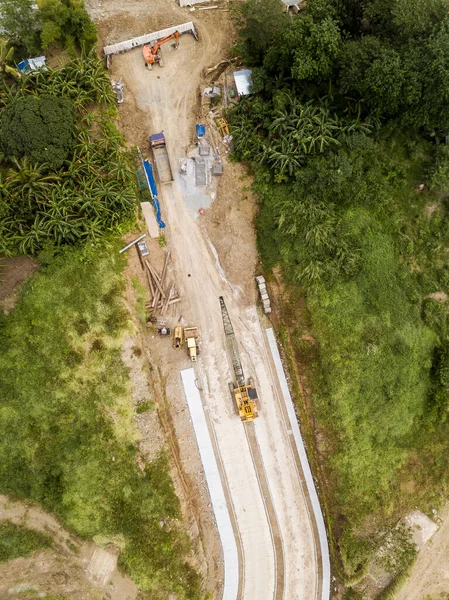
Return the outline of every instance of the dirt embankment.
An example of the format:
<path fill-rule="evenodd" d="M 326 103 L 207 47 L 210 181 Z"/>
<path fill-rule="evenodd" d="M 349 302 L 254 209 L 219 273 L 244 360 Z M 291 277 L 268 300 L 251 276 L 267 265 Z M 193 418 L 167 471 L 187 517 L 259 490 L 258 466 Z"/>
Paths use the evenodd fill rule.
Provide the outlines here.
<path fill-rule="evenodd" d="M 0 495 L 0 520 L 6 519 L 12 522 L 51 536 L 53 541 L 53 549 L 35 553 L 27 558 L 19 558 L 0 564 L 0 600 L 12 600 L 23 598 L 26 591 L 35 595 L 63 595 L 75 600 L 102 600 L 105 596 L 111 600 L 134 600 L 137 596 L 138 590 L 129 578 L 122 575 L 117 568 L 118 553 L 113 545 L 103 548 L 91 542 L 84 542 L 64 529 L 55 517 L 32 505 L 10 500 L 5 496 Z"/>

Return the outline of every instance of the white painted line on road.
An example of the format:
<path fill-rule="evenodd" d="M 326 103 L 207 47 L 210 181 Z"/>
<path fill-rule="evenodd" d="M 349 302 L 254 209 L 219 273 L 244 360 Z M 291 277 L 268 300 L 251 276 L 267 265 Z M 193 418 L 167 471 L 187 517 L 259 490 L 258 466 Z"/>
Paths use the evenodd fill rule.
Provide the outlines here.
<path fill-rule="evenodd" d="M 186 398 L 188 404 L 209 491 L 223 550 L 224 560 L 224 579 L 223 600 L 237 600 L 239 580 L 239 566 L 237 546 L 223 488 L 220 477 L 218 466 L 209 432 L 199 391 L 196 385 L 196 379 L 194 369 L 190 368 L 180 371 Z"/>
<path fill-rule="evenodd" d="M 272 328 L 267 328 L 266 332 L 270 348 L 273 358 L 287 410 L 295 442 L 299 456 L 313 510 L 318 532 L 321 550 L 323 578 L 322 586 L 322 600 L 329 600 L 330 594 L 330 569 L 329 548 L 326 530 L 322 512 L 302 438 L 288 385 L 285 375 L 274 332 Z"/>

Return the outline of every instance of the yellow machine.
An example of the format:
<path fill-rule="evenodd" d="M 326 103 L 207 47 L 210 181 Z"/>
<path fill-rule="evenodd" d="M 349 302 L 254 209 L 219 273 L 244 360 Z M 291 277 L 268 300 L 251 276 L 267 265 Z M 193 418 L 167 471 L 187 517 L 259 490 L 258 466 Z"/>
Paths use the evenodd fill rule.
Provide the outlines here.
<path fill-rule="evenodd" d="M 222 117 L 218 117 L 215 119 L 221 135 L 223 137 L 230 134 L 229 124 L 228 123 L 226 119 Z"/>
<path fill-rule="evenodd" d="M 256 402 L 257 400 L 257 392 L 250 380 L 248 385 L 239 386 L 234 383 L 230 383 L 229 386 L 232 396 L 236 404 L 240 418 L 243 422 L 247 421 L 251 421 L 258 417 L 258 411 Z"/>
<path fill-rule="evenodd" d="M 186 341 L 188 354 L 192 362 L 196 362 L 199 355 L 199 346 L 198 341 L 199 337 L 198 328 L 196 327 L 189 327 L 184 329 L 184 336 Z"/>
<path fill-rule="evenodd" d="M 184 340 L 184 332 L 183 327 L 179 326 L 178 326 L 174 328 L 173 343 L 173 345 L 175 349 L 179 349 L 183 346 Z"/>
<path fill-rule="evenodd" d="M 240 419 L 244 422 L 252 421 L 258 417 L 257 398 L 258 400 L 257 392 L 254 386 L 254 382 L 252 378 L 248 379 L 248 384 L 246 384 L 237 344 L 233 328 L 223 297 L 219 297 L 220 302 L 223 322 L 229 353 L 237 382 L 230 383 L 229 388 L 233 399 L 236 405 Z"/>

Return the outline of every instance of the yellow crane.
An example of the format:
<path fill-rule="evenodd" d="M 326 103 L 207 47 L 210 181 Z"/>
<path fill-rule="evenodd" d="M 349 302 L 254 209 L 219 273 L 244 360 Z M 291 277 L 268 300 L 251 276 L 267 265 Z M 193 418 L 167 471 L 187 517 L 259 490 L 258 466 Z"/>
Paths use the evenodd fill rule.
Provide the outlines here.
<path fill-rule="evenodd" d="M 238 349 L 237 342 L 233 328 L 223 297 L 219 297 L 225 334 L 229 353 L 236 380 L 228 385 L 232 396 L 237 407 L 240 418 L 243 422 L 253 421 L 258 415 L 257 401 L 258 395 L 251 377 L 246 384 L 245 377 Z"/>

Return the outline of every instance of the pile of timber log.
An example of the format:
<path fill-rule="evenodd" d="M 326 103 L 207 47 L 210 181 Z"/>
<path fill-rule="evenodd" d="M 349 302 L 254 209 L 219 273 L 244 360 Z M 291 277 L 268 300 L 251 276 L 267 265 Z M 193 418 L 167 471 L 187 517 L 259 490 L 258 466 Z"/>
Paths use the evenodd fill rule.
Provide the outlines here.
<path fill-rule="evenodd" d="M 170 252 L 167 252 L 162 272 L 159 274 L 153 265 L 145 257 L 144 262 L 151 295 L 151 300 L 145 305 L 152 319 L 159 314 L 164 316 L 170 306 L 181 301 L 174 282 L 169 283 L 164 288 L 164 284 L 166 277 L 168 264 L 170 259 Z"/>

